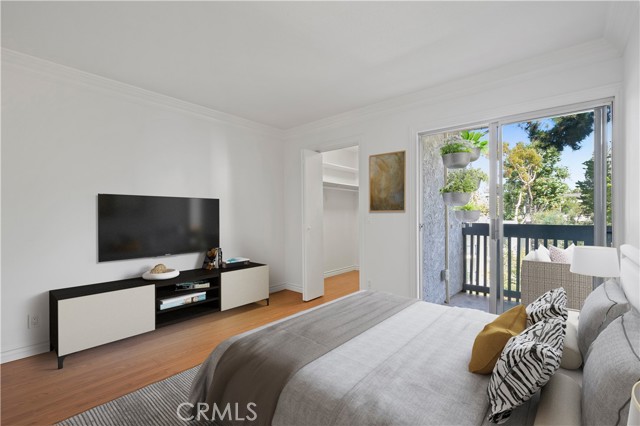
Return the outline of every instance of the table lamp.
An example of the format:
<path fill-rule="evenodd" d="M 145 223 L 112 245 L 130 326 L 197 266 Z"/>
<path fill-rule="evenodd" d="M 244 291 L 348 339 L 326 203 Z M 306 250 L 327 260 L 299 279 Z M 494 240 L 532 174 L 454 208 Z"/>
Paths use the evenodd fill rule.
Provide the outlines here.
<path fill-rule="evenodd" d="M 616 248 L 599 246 L 576 246 L 574 250 L 573 256 L 570 268 L 570 272 L 587 276 L 607 278 L 620 277 L 620 271 L 618 255 Z M 594 277 L 594 288 L 599 284 Z"/>
<path fill-rule="evenodd" d="M 640 426 L 640 381 L 633 386 L 631 396 L 629 411 L 628 421 L 627 426 Z"/>

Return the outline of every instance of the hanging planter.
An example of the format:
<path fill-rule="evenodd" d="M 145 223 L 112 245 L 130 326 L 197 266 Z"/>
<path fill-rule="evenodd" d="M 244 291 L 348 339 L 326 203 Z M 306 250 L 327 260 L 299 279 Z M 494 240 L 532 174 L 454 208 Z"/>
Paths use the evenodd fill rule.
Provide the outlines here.
<path fill-rule="evenodd" d="M 445 140 L 445 144 L 441 147 L 440 152 L 445 167 L 451 169 L 465 168 L 470 163 L 472 151 L 471 146 L 456 135 L 448 138 Z"/>
<path fill-rule="evenodd" d="M 456 218 L 462 222 L 476 222 L 480 218 L 481 212 L 479 206 L 472 201 L 460 207 L 456 207 L 455 214 Z"/>
<path fill-rule="evenodd" d="M 459 134 L 461 135 L 461 139 L 469 145 L 471 149 L 471 155 L 470 160 L 471 162 L 475 161 L 479 158 L 482 153 L 487 153 L 488 149 L 488 141 L 484 140 L 480 140 L 486 133 L 470 131 L 463 131 Z"/>
<path fill-rule="evenodd" d="M 469 168 L 454 171 L 448 174 L 446 183 L 444 187 L 440 189 L 445 204 L 451 206 L 461 206 L 466 205 L 469 201 L 473 192 L 477 190 L 481 181 L 487 180 L 487 175 L 479 169 Z"/>
<path fill-rule="evenodd" d="M 474 147 L 472 148 L 471 149 L 470 158 L 470 162 L 476 161 L 480 156 L 482 152 L 482 149 L 478 147 Z"/>
<path fill-rule="evenodd" d="M 442 195 L 444 203 L 449 206 L 462 206 L 467 204 L 471 198 L 472 192 L 442 192 Z"/>
<path fill-rule="evenodd" d="M 444 166 L 449 169 L 457 169 L 466 167 L 471 161 L 472 153 L 470 152 L 456 152 L 442 155 L 442 158 Z"/>
<path fill-rule="evenodd" d="M 456 218 L 462 222 L 468 223 L 475 222 L 480 218 L 481 212 L 478 210 L 456 210 L 455 213 Z"/>

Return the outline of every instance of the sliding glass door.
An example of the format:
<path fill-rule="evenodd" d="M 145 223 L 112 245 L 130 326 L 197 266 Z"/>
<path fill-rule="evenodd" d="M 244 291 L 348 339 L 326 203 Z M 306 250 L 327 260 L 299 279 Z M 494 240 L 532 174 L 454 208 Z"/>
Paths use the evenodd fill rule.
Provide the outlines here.
<path fill-rule="evenodd" d="M 612 104 L 607 101 L 527 114 L 461 129 L 450 129 L 420 135 L 421 157 L 421 217 L 419 227 L 422 264 L 420 290 L 423 300 L 475 308 L 498 313 L 522 302 L 522 263 L 525 256 L 542 245 L 556 247 L 558 252 L 566 250 L 570 245 L 610 245 L 612 240 L 611 205 Z M 461 168 L 447 166 L 441 149 L 457 139 L 482 145 L 480 156 Z M 486 181 L 481 180 L 465 206 L 448 202 L 445 194 L 462 173 L 471 173 L 475 178 L 488 177 Z"/>
<path fill-rule="evenodd" d="M 499 313 L 520 301 L 522 290 L 521 271 L 522 261 L 528 253 L 542 245 L 548 248 L 553 245 L 555 254 L 565 250 L 571 245 L 610 245 L 612 233 L 611 220 L 611 193 L 612 111 L 610 102 L 571 110 L 529 117 L 525 116 L 507 121 L 493 123 L 490 127 L 490 166 L 490 210 L 491 270 L 501 272 L 492 275 L 490 311 Z"/>

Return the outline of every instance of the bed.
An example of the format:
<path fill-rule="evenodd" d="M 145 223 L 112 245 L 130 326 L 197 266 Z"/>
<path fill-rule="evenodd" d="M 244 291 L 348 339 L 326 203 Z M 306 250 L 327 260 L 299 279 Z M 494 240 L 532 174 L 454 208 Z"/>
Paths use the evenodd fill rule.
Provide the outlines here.
<path fill-rule="evenodd" d="M 409 424 L 414 425 L 486 425 L 490 406 L 487 397 L 490 376 L 470 373 L 467 368 L 474 340 L 485 325 L 495 319 L 495 315 L 475 310 L 438 305 L 365 290 L 232 338 L 219 345 L 204 362 L 192 385 L 190 403 L 209 419 L 217 409 L 218 424 L 335 425 Z M 557 418 L 555 411 L 565 410 L 581 411 L 581 398 L 576 402 L 575 393 L 583 394 L 582 369 L 567 371 L 560 370 L 550 381 L 547 402 L 544 390 L 514 410 L 509 420 L 513 425 L 550 424 L 560 421 L 581 422 L 580 412 Z M 621 287 L 633 299 L 627 324 L 636 321 L 640 295 L 638 250 L 630 247 L 623 251 Z M 640 359 L 623 365 L 625 377 L 638 373 L 633 382 L 640 380 Z M 624 331 L 640 342 L 640 327 Z M 598 359 L 598 355 L 592 347 L 588 349 L 591 359 Z M 604 385 L 599 382 L 585 387 L 590 391 Z M 585 361 L 585 370 L 594 368 Z"/>

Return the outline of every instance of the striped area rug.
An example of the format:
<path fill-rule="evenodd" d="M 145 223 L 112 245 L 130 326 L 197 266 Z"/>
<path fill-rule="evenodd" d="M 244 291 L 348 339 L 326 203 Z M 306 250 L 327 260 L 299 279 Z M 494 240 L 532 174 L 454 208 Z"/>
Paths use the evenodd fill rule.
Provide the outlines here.
<path fill-rule="evenodd" d="M 181 420 L 175 412 L 181 403 L 187 402 L 191 384 L 199 368 L 197 366 L 190 369 L 101 405 L 62 421 L 57 425 L 66 426 L 94 425 L 99 426 L 150 425 L 193 425 L 206 424 L 194 421 L 188 422 Z M 182 410 L 183 417 L 187 417 L 186 410 Z"/>

